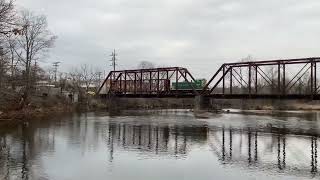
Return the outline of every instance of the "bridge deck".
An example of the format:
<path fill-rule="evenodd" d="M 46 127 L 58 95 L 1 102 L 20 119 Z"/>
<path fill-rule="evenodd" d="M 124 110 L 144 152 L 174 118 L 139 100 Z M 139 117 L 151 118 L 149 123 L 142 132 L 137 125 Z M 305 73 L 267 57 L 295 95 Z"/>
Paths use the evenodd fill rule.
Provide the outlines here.
<path fill-rule="evenodd" d="M 291 94 L 285 95 L 265 94 L 251 94 L 253 95 L 245 94 L 208 94 L 210 95 L 205 95 L 203 96 L 208 97 L 214 99 L 286 99 L 290 100 L 291 99 L 305 99 L 316 100 L 320 100 L 320 96 L 319 94 L 313 95 Z M 192 98 L 196 96 L 195 94 L 191 93 L 170 93 L 166 94 L 115 94 L 116 97 L 137 98 Z"/>

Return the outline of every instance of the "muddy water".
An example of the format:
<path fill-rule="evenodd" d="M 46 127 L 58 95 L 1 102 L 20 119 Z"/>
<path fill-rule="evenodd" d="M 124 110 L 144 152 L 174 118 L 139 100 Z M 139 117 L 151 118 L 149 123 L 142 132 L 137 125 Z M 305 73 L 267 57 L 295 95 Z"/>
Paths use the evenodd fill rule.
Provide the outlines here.
<path fill-rule="evenodd" d="M 316 113 L 299 113 L 298 115 L 280 116 L 229 114 L 212 115 L 208 118 L 196 118 L 192 112 L 180 110 L 168 110 L 164 111 L 131 111 L 121 114 L 111 116 L 107 113 L 90 113 L 54 118 L 50 120 L 33 121 L 14 129 L 9 129 L 1 134 L 0 145 L 0 179 L 37 179 L 68 180 L 131 179 L 135 180 L 150 179 L 175 179 L 235 179 L 239 180 L 252 179 L 319 179 L 318 164 L 318 152 L 320 128 L 320 115 Z"/>

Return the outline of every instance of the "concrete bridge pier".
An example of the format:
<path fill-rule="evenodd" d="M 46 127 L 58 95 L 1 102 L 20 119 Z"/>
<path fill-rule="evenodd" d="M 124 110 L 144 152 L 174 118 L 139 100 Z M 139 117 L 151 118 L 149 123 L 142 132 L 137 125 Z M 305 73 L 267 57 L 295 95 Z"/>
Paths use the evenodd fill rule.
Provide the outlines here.
<path fill-rule="evenodd" d="M 107 105 L 110 115 L 116 115 L 120 113 L 121 113 L 122 108 L 123 110 L 121 103 L 120 98 L 115 96 L 111 96 L 107 98 Z"/>
<path fill-rule="evenodd" d="M 205 96 L 199 95 L 195 97 L 194 111 L 195 110 L 209 110 L 211 107 L 210 98 Z"/>

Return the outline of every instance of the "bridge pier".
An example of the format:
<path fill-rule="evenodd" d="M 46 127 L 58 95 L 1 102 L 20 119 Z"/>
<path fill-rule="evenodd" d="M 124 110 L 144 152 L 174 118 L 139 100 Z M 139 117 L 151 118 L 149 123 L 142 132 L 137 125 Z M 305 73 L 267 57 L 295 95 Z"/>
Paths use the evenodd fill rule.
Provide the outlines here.
<path fill-rule="evenodd" d="M 199 95 L 197 96 L 195 96 L 194 109 L 195 110 L 209 110 L 211 106 L 210 99 L 210 98 L 205 96 Z"/>
<path fill-rule="evenodd" d="M 115 96 L 111 96 L 107 98 L 107 105 L 110 115 L 115 115 L 119 113 L 120 113 L 123 108 L 120 101 L 120 98 Z"/>

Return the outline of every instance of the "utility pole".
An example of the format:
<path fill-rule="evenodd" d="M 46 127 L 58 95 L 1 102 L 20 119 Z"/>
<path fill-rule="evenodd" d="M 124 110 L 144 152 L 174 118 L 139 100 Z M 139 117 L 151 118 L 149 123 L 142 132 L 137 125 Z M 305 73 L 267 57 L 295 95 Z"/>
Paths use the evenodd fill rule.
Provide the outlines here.
<path fill-rule="evenodd" d="M 114 50 L 110 56 L 112 57 L 110 61 L 111 61 L 111 66 L 113 66 L 113 71 L 115 71 L 115 68 L 117 64 L 116 63 L 117 58 L 116 60 L 117 53 L 116 55 L 115 48 Z"/>
<path fill-rule="evenodd" d="M 116 59 L 117 53 L 116 55 L 115 48 L 114 50 L 110 56 L 112 57 L 110 61 L 111 61 L 111 66 L 113 66 L 113 71 L 115 71 L 115 68 L 117 64 L 116 63 Z M 114 80 L 116 78 L 114 73 L 113 72 L 114 76 Z"/>
<path fill-rule="evenodd" d="M 61 62 L 53 62 L 52 65 L 53 63 L 54 71 L 54 80 L 56 83 L 57 79 L 57 72 L 59 65 Z"/>
<path fill-rule="evenodd" d="M 98 82 L 99 82 L 98 84 L 100 87 L 101 81 L 102 72 L 98 72 Z"/>

